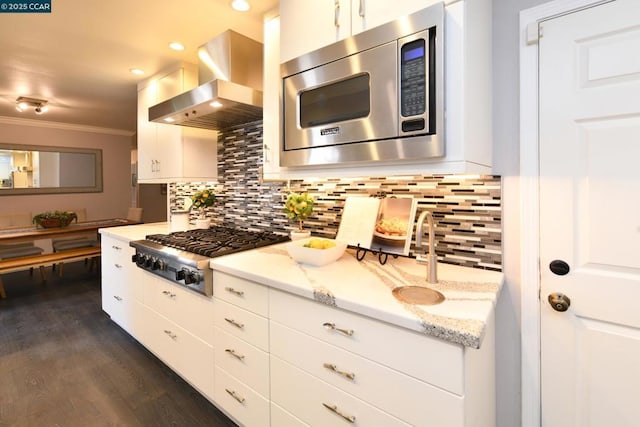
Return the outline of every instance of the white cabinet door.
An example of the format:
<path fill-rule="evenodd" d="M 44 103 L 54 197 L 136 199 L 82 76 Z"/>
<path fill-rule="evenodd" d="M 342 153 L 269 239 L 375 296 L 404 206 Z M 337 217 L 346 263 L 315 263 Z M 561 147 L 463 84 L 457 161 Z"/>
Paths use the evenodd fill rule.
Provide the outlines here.
<path fill-rule="evenodd" d="M 351 33 L 355 34 L 391 21 L 405 15 L 412 13 L 436 3 L 442 0 L 404 0 L 396 2 L 391 6 L 387 0 L 351 0 Z"/>
<path fill-rule="evenodd" d="M 155 145 L 157 137 L 157 124 L 148 121 L 148 107 L 154 104 L 157 96 L 157 82 L 153 81 L 138 91 L 138 105 L 137 110 L 138 114 L 137 123 L 138 164 L 138 179 L 142 180 L 155 178 Z"/>
<path fill-rule="evenodd" d="M 285 62 L 301 55 L 332 43 L 346 37 L 351 34 L 350 21 L 350 0 L 280 0 L 280 18 L 282 23 L 281 32 L 281 43 L 280 62 Z"/>
<path fill-rule="evenodd" d="M 106 236 L 102 236 L 102 255 L 101 260 L 102 270 L 102 308 L 110 316 L 112 320 L 133 336 L 137 337 L 139 333 L 138 305 L 141 298 L 142 289 L 136 279 L 137 269 L 131 261 L 131 257 L 135 251 L 125 242 Z"/>
<path fill-rule="evenodd" d="M 148 108 L 196 86 L 196 68 L 186 65 L 173 71 L 155 76 L 139 87 L 138 96 L 138 179 L 142 182 L 165 182 L 178 180 L 205 181 L 217 178 L 217 131 L 158 123 L 148 122 Z"/>

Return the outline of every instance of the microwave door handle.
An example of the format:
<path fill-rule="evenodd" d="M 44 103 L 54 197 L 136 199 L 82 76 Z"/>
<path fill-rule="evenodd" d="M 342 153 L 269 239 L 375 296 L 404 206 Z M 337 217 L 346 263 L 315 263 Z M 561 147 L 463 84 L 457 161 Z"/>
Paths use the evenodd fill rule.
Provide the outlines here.
<path fill-rule="evenodd" d="M 337 28 L 339 28 L 340 7 L 340 0 L 334 0 L 334 26 Z"/>
<path fill-rule="evenodd" d="M 365 16 L 365 0 L 359 0 L 359 16 L 362 18 L 366 17 Z"/>

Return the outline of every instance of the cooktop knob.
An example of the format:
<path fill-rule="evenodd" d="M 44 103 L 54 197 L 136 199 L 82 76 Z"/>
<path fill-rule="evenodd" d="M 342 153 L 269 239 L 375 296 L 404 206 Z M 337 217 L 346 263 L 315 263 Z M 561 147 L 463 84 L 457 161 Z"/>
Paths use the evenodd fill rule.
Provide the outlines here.
<path fill-rule="evenodd" d="M 179 270 L 177 271 L 176 272 L 176 280 L 180 281 L 181 280 L 185 280 L 185 270 Z"/>
<path fill-rule="evenodd" d="M 151 256 L 145 256 L 145 260 L 144 263 L 145 267 L 150 268 L 152 266 L 153 262 L 153 260 Z"/>
<path fill-rule="evenodd" d="M 186 273 L 185 280 L 185 284 L 189 284 L 198 283 L 200 279 L 199 274 L 196 272 L 192 272 L 190 271 Z"/>
<path fill-rule="evenodd" d="M 161 269 L 162 261 L 156 258 L 155 257 L 152 261 L 151 269 L 154 270 L 156 270 Z"/>
<path fill-rule="evenodd" d="M 139 266 L 144 266 L 147 256 L 143 254 L 137 254 L 136 259 L 136 264 Z"/>

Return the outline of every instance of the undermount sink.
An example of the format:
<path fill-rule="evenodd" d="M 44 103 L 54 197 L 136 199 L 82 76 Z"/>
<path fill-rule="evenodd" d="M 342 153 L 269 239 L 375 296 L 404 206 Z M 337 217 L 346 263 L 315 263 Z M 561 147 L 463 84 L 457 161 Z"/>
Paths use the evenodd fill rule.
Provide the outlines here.
<path fill-rule="evenodd" d="M 392 293 L 396 299 L 402 302 L 421 305 L 435 305 L 444 301 L 445 299 L 444 295 L 438 291 L 430 288 L 419 286 L 401 286 L 393 289 Z"/>

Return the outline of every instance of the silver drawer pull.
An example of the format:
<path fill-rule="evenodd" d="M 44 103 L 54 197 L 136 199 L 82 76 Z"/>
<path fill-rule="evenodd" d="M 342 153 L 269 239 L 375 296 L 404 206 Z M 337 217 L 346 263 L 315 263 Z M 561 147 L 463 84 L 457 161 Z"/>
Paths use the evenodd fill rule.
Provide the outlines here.
<path fill-rule="evenodd" d="M 244 328 L 244 324 L 238 322 L 232 319 L 226 318 L 223 319 L 234 326 L 238 327 L 238 328 L 242 329 Z"/>
<path fill-rule="evenodd" d="M 170 330 L 164 330 L 164 333 L 168 335 L 168 336 L 174 340 L 178 339 L 177 338 L 177 335 L 172 333 Z"/>
<path fill-rule="evenodd" d="M 122 265 L 115 263 L 114 266 L 119 269 L 123 268 L 122 267 Z"/>
<path fill-rule="evenodd" d="M 351 423 L 355 423 L 356 418 L 355 416 L 347 415 L 343 413 L 338 409 L 336 405 L 330 405 L 326 403 L 323 403 L 323 406 L 340 416 L 347 421 Z"/>
<path fill-rule="evenodd" d="M 225 287 L 225 290 L 238 296 L 242 296 L 244 295 L 244 291 L 240 291 L 235 289 L 232 287 Z"/>
<path fill-rule="evenodd" d="M 234 349 L 225 349 L 225 353 L 226 352 L 231 355 L 240 360 L 243 360 L 245 356 L 240 354 L 236 353 Z"/>
<path fill-rule="evenodd" d="M 236 392 L 225 388 L 225 391 L 240 403 L 244 403 L 245 399 L 237 394 Z"/>
<path fill-rule="evenodd" d="M 351 380 L 355 380 L 355 374 L 344 371 L 338 370 L 336 365 L 328 363 L 323 363 L 324 368 L 328 369 L 342 376 Z"/>
<path fill-rule="evenodd" d="M 112 249 L 117 250 L 121 250 L 122 248 L 118 246 L 114 245 L 112 245 Z"/>
<path fill-rule="evenodd" d="M 326 322 L 322 324 L 325 328 L 337 331 L 338 332 L 342 333 L 348 336 L 352 336 L 354 333 L 354 331 L 350 329 L 345 329 L 337 328 L 334 323 Z"/>
<path fill-rule="evenodd" d="M 166 290 L 162 291 L 163 294 L 171 298 L 175 298 L 176 296 L 176 294 Z"/>
<path fill-rule="evenodd" d="M 118 301 L 122 301 L 123 300 L 120 296 L 114 295 L 113 297 Z"/>

